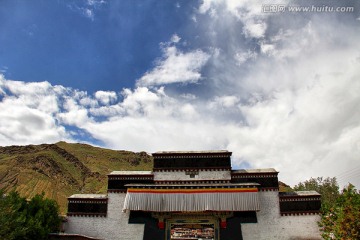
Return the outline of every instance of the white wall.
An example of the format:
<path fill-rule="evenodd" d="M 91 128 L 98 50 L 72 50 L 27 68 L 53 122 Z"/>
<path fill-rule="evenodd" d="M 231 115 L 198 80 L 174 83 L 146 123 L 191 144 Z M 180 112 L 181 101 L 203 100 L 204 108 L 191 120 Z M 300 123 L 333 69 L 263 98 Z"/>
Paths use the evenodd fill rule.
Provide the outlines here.
<path fill-rule="evenodd" d="M 108 193 L 108 210 L 107 217 L 88 217 L 68 216 L 68 221 L 65 225 L 65 232 L 79 234 L 97 238 L 107 240 L 143 240 L 144 224 L 128 224 L 129 213 L 123 213 L 122 210 L 125 197 L 126 193 Z"/>
<path fill-rule="evenodd" d="M 158 172 L 154 172 L 154 181 L 183 181 L 183 180 L 187 181 L 208 180 L 220 180 L 218 181 L 227 180 L 231 180 L 231 171 L 227 170 L 218 171 L 204 171 L 200 170 L 198 175 L 194 175 L 196 176 L 194 178 L 190 178 L 190 175 L 186 175 L 184 171 L 162 172 L 164 171 Z"/>
<path fill-rule="evenodd" d="M 321 218 L 317 215 L 295 216 L 280 216 L 278 193 L 277 191 L 270 191 L 266 192 L 259 192 L 260 210 L 257 214 L 258 223 L 248 223 L 241 226 L 244 240 L 269 240 L 273 239 L 280 240 L 306 240 L 321 239 L 317 223 Z M 68 217 L 68 221 L 65 227 L 65 233 L 75 233 L 106 240 L 143 240 L 144 224 L 128 224 L 129 213 L 122 213 L 123 205 L 126 193 L 108 193 L 108 212 L 107 217 Z M 153 239 L 160 240 L 162 239 Z"/>
<path fill-rule="evenodd" d="M 258 224 L 251 223 L 243 224 L 241 227 L 244 240 L 267 240 L 271 239 L 282 240 L 304 240 L 321 239 L 319 230 L 317 223 L 321 218 L 317 215 L 289 216 L 281 216 L 280 212 L 278 195 L 278 191 L 270 191 L 266 192 L 259 192 L 260 204 L 260 210 L 257 214 Z"/>

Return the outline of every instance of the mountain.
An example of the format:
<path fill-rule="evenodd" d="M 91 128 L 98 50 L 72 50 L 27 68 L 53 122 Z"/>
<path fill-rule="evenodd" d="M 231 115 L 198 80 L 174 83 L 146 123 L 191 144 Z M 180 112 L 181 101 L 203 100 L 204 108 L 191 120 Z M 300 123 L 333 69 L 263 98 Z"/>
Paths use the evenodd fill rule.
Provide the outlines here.
<path fill-rule="evenodd" d="M 293 190 L 290 186 L 281 181 L 279 181 L 279 192 L 292 192 Z"/>
<path fill-rule="evenodd" d="M 2 187 L 6 191 L 17 190 L 21 196 L 31 198 L 36 194 L 44 192 L 46 197 L 54 199 L 59 203 L 61 212 L 65 214 L 67 201 L 67 197 L 75 193 L 106 193 L 107 185 L 107 174 L 115 170 L 152 170 L 153 160 L 151 156 L 144 152 L 136 153 L 128 151 L 118 151 L 91 146 L 86 144 L 59 142 L 55 144 L 48 144 L 21 146 L 14 146 L 0 147 L 0 190 Z"/>
<path fill-rule="evenodd" d="M 67 197 L 76 193 L 106 193 L 107 187 L 107 174 L 115 170 L 152 170 L 153 162 L 152 156 L 144 152 L 136 153 L 128 151 L 119 151 L 96 147 L 86 144 L 59 142 L 55 144 L 49 144 L 0 147 L 0 189 L 7 191 L 16 190 L 21 196 L 30 198 L 37 194 L 44 192 L 46 197 L 54 199 L 58 202 L 62 213 L 66 212 Z M 291 191 L 290 187 L 284 183 L 279 181 L 280 192 Z"/>

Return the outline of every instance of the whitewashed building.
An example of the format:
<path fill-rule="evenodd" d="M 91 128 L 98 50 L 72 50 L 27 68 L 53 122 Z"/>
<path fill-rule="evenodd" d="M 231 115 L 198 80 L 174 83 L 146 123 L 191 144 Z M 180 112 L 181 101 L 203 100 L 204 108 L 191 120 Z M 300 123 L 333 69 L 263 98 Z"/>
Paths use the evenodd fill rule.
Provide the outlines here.
<path fill-rule="evenodd" d="M 64 233 L 52 238 L 73 239 L 140 240 L 188 240 L 192 239 L 205 240 L 217 240 L 304 239 L 321 239 L 318 227 L 320 204 L 320 194 L 312 192 L 279 193 L 278 178 L 278 172 L 273 169 L 259 169 L 231 170 L 231 152 L 225 151 L 194 151 L 190 152 L 158 152 L 153 154 L 154 160 L 154 167 L 152 171 L 114 171 L 108 175 L 108 194 L 76 194 L 68 198 L 68 206 L 67 221 L 64 227 Z"/>

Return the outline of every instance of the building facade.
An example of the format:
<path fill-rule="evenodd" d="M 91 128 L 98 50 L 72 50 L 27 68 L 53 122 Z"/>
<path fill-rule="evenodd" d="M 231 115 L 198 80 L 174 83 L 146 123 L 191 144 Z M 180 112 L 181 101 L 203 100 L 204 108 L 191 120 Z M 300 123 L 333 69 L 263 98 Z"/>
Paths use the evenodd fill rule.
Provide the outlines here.
<path fill-rule="evenodd" d="M 108 175 L 108 194 L 76 194 L 69 197 L 67 219 L 62 237 L 77 235 L 93 239 L 120 240 L 185 240 L 196 239 L 200 240 L 283 239 L 321 239 L 317 223 L 319 221 L 320 195 L 314 192 L 279 193 L 278 178 L 278 172 L 273 169 L 261 169 L 231 170 L 231 152 L 225 151 L 193 151 L 191 152 L 158 152 L 153 154 L 154 160 L 154 167 L 152 171 L 114 171 Z"/>

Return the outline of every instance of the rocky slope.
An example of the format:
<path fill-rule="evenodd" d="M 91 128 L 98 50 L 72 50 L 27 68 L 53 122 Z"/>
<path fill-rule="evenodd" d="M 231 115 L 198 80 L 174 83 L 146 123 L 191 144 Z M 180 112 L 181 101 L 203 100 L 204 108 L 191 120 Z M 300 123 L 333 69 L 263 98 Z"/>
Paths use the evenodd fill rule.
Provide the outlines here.
<path fill-rule="evenodd" d="M 107 174 L 115 170 L 150 170 L 152 167 L 152 157 L 144 152 L 139 153 L 135 153 L 127 151 L 118 151 L 95 147 L 84 144 L 73 144 L 62 142 L 54 144 L 45 144 L 39 145 L 17 146 L 0 147 L 0 188 L 4 188 L 7 191 L 14 190 L 18 191 L 21 195 L 29 198 L 38 193 L 45 192 L 45 196 L 54 199 L 59 203 L 62 213 L 66 212 L 67 197 L 75 193 L 105 193 L 107 185 Z"/>

